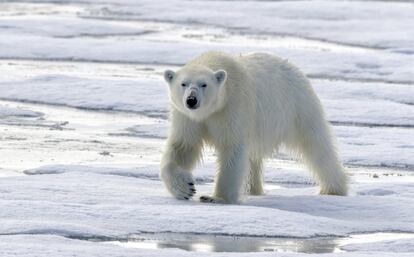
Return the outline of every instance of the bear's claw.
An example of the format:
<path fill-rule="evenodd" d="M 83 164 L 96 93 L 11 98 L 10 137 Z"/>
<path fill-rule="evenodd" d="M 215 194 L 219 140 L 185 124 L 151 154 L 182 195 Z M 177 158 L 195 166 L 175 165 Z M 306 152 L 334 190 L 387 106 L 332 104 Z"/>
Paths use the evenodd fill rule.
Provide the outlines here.
<path fill-rule="evenodd" d="M 177 198 L 183 200 L 183 199 L 188 200 L 194 196 L 196 192 L 195 188 L 193 187 L 192 189 L 191 187 L 189 192 L 181 190 L 182 197 L 181 195 L 181 198 L 178 194 Z"/>
<path fill-rule="evenodd" d="M 200 202 L 205 203 L 215 203 L 220 204 L 225 203 L 223 199 L 214 197 L 206 196 L 201 196 L 200 198 Z"/>
<path fill-rule="evenodd" d="M 196 192 L 195 186 L 191 174 L 186 172 L 177 170 L 171 171 L 166 170 L 161 172 L 161 177 L 170 193 L 177 199 L 182 200 L 188 200 L 193 197 Z"/>

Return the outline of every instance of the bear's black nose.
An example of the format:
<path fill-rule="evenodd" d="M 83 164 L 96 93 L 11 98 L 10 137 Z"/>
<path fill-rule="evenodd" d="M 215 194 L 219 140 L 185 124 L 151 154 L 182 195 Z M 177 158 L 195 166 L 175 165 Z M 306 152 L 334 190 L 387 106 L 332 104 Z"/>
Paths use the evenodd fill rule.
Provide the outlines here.
<path fill-rule="evenodd" d="M 189 96 L 186 101 L 187 106 L 191 109 L 193 109 L 197 108 L 197 104 L 198 102 L 197 98 L 193 96 Z"/>

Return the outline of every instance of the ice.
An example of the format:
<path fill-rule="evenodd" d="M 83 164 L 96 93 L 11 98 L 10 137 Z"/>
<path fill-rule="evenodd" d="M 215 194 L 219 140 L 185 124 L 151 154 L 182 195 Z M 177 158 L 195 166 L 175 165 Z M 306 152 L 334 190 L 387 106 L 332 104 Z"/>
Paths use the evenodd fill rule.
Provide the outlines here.
<path fill-rule="evenodd" d="M 2 221 L 1 235 L 13 235 L 26 234 L 29 241 L 33 240 L 34 235 L 38 235 L 42 238 L 49 234 L 58 235 L 54 239 L 60 241 L 68 240 L 60 237 L 73 238 L 125 238 L 125 236 L 142 232 L 164 232 L 231 235 L 277 236 L 300 237 L 344 235 L 351 233 L 382 230 L 414 232 L 412 220 L 414 190 L 412 183 L 403 178 L 397 183 L 389 184 L 395 193 L 391 195 L 373 195 L 357 193 L 347 197 L 314 196 L 315 188 L 307 187 L 288 189 L 284 188 L 269 190 L 266 196 L 249 198 L 244 205 L 207 205 L 194 201 L 181 203 L 171 198 L 164 190 L 159 180 L 149 180 L 144 176 L 137 175 L 149 173 L 147 168 L 126 172 L 105 172 L 108 168 L 78 167 L 62 167 L 48 168 L 49 172 L 30 172 L 31 176 L 4 178 L 0 181 L 1 202 L 2 210 L 0 217 Z M 368 186 L 380 190 L 385 186 L 379 183 L 374 186 L 367 182 L 356 182 L 351 186 L 357 190 Z M 197 186 L 200 195 L 213 190 L 209 184 Z M 1 236 L 3 242 L 11 236 Z M 290 191 L 290 195 L 280 196 Z M 74 241 L 82 245 L 87 243 Z M 151 172 L 156 173 L 156 168 Z"/>
<path fill-rule="evenodd" d="M 148 249 L 144 249 L 122 248 L 118 246 L 109 244 L 99 244 L 92 242 L 85 242 L 80 240 L 63 238 L 58 236 L 40 235 L 36 236 L 28 235 L 11 235 L 9 236 L 3 236 L 0 242 L 0 246 L 4 255 L 11 256 L 15 255 L 24 257 L 39 256 L 60 256 L 64 257 L 79 256 L 90 256 L 94 257 L 107 256 L 111 256 L 130 257 L 139 255 L 145 257 L 167 257 L 171 256 L 184 257 L 191 257 L 196 253 L 175 249 L 162 249 L 158 250 Z M 211 256 L 218 257 L 236 256 L 247 257 L 274 256 L 276 252 L 246 253 L 219 253 L 197 252 L 196 255 L 203 257 Z M 371 257 L 378 253 L 369 252 L 365 253 L 350 252 L 350 253 L 323 254 L 324 257 L 335 257 L 339 256 L 350 257 Z M 381 256 L 386 257 L 393 257 L 398 256 L 405 257 L 409 257 L 411 253 L 399 253 L 381 252 Z M 288 253 L 278 252 L 277 256 L 283 257 L 300 256 L 310 256 L 304 255 Z"/>
<path fill-rule="evenodd" d="M 370 252 L 374 251 L 379 252 L 388 252 L 403 253 L 407 253 L 412 254 L 414 251 L 414 238 L 405 239 L 403 238 L 404 239 L 394 240 L 386 240 L 379 242 L 371 243 L 355 244 L 351 244 L 344 247 L 345 250 L 356 252 L 356 251 L 363 252 Z"/>
<path fill-rule="evenodd" d="M 104 37 L 122 35 L 138 35 L 147 33 L 148 31 L 132 25 L 130 24 L 123 24 L 119 22 L 103 21 L 97 24 L 95 21 L 86 19 L 78 19 L 75 17 L 56 17 L 50 16 L 46 19 L 41 15 L 35 15 L 31 16 L 18 16 L 7 18 L 0 18 L 3 28 L 1 32 L 7 34 L 36 35 L 47 36 L 57 38 L 88 37 Z M 113 30 L 114 34 L 108 33 Z M 27 24 L 31 24 L 30 28 Z"/>
<path fill-rule="evenodd" d="M 131 77 L 119 79 L 113 77 L 108 84 L 108 79 L 96 78 L 86 76 L 60 75 L 62 74 L 37 75 L 21 80 L 12 79 L 0 82 L 0 98 L 43 103 L 50 103 L 90 109 L 133 111 L 151 116 L 158 116 L 167 117 L 168 105 L 168 89 L 163 80 L 161 75 L 156 71 L 148 75 L 133 77 L 133 73 L 127 74 Z M 350 82 L 323 80 L 313 80 L 314 87 L 326 108 L 329 120 L 338 123 L 358 123 L 374 125 L 414 126 L 414 110 L 412 106 L 414 102 L 414 87 L 407 85 L 395 85 L 391 86 L 383 83 L 372 83 Z"/>
<path fill-rule="evenodd" d="M 214 44 L 202 42 L 175 41 L 175 37 L 155 40 L 148 36 L 126 36 L 127 40 L 123 37 L 112 36 L 103 38 L 91 37 L 58 38 L 39 35 L 31 35 L 23 34 L 19 35 L 0 32 L 0 54 L 2 58 L 13 59 L 58 60 L 66 60 L 104 62 L 139 63 L 164 64 L 183 64 L 196 55 L 208 50 L 221 50 L 237 54 L 257 51 L 256 47 L 250 46 L 219 44 Z M 404 55 L 386 52 L 380 55 L 375 52 L 349 53 L 325 51 L 311 51 L 304 49 L 295 49 L 272 47 L 260 47 L 261 52 L 269 52 L 289 60 L 298 65 L 311 77 L 354 79 L 365 81 L 381 81 L 397 83 L 413 83 L 413 71 L 408 65 L 414 61 L 414 55 Z M 32 42 L 29 46 L 26 42 Z M 196 30 L 201 28 L 192 28 Z"/>
<path fill-rule="evenodd" d="M 54 68 L 53 73 L 46 75 L 53 63 L 38 66 L 22 79 L 16 76 L 0 82 L 0 97 L 4 99 L 38 103 L 44 103 L 74 107 L 91 110 L 110 110 L 132 112 L 156 119 L 143 123 L 142 118 L 140 124 L 132 123 L 121 131 L 109 131 L 111 135 L 154 138 L 166 139 L 168 125 L 168 88 L 163 81 L 161 71 L 158 67 L 145 70 L 140 66 L 131 65 L 127 67 L 119 66 L 115 64 L 106 65 L 101 63 L 89 71 L 82 65 L 74 64 L 68 67 L 68 64 L 61 64 Z M 337 81 L 313 79 L 312 83 L 326 110 L 328 120 L 335 124 L 334 131 L 338 137 L 341 146 L 342 158 L 345 164 L 394 167 L 414 167 L 413 134 L 410 129 L 414 126 L 414 109 L 412 105 L 414 98 L 414 87 L 407 85 L 389 85 L 384 83 Z M 27 64 L 18 62 L 10 67 L 5 64 L 5 68 L 13 74 L 17 66 L 23 70 L 28 69 Z M 111 77 L 112 70 L 116 69 L 117 77 Z M 61 74 L 61 70 L 73 70 L 67 74 Z"/>
<path fill-rule="evenodd" d="M 0 82 L 0 94 L 3 99 L 10 99 L 40 103 L 49 103 L 89 109 L 117 110 L 132 111 L 150 116 L 167 116 L 168 101 L 167 90 L 166 86 L 159 80 L 140 78 L 126 80 L 124 79 L 120 80 L 114 79 L 110 82 L 105 79 L 95 79 L 57 75 L 50 74 L 34 77 L 28 80 L 5 82 Z"/>
<path fill-rule="evenodd" d="M 414 5 L 408 1 L 203 1 L 113 0 L 97 1 L 31 0 L 31 1 L 0 1 L 0 256 L 266 256 L 365 256 L 412 256 L 414 232 L 414 39 Z M 248 196 L 241 205 L 200 204 L 197 197 L 212 193 L 216 169 L 214 149 L 206 148 L 203 160 L 194 172 L 198 195 L 190 201 L 179 201 L 170 197 L 159 178 L 159 162 L 168 131 L 168 88 L 161 76 L 166 68 L 175 70 L 195 56 L 207 50 L 221 50 L 236 54 L 259 51 L 273 53 L 295 64 L 309 77 L 337 137 L 339 154 L 350 177 L 350 194 L 346 197 L 317 195 L 318 186 L 306 167 L 283 148 L 265 163 L 265 196 Z M 202 241 L 207 238 L 223 241 L 235 240 L 245 249 L 237 238 L 260 240 L 284 240 L 291 247 L 253 248 L 247 253 L 214 252 L 224 249 Z M 156 239 L 161 234 L 176 238 L 200 239 L 186 242 L 190 247 L 181 249 L 167 240 L 163 245 L 148 240 L 149 235 Z M 146 247 L 129 247 L 133 239 L 140 239 Z M 317 248 L 325 245 L 324 252 Z"/>
<path fill-rule="evenodd" d="M 0 105 L 0 116 L 3 120 L 4 119 L 8 117 L 37 117 L 42 116 L 42 113 L 36 112 L 30 110 L 18 108 L 13 108 L 6 106 Z"/>
<path fill-rule="evenodd" d="M 160 8 L 157 1 L 146 0 L 141 2 L 139 6 L 134 6 L 132 1 L 120 1 L 128 6 L 117 6 L 108 4 L 104 7 L 93 8 L 91 12 L 87 10 L 85 16 L 91 17 L 108 18 L 120 17 L 139 20 L 171 21 L 179 23 L 195 23 L 213 25 L 254 33 L 292 35 L 330 41 L 377 48 L 406 48 L 413 49 L 412 39 L 414 35 L 411 26 L 414 19 L 412 15 L 414 8 L 411 3 L 396 3 L 390 4 L 376 1 L 372 2 L 330 1 L 268 1 L 258 4 L 254 1 L 237 1 L 237 5 L 232 1 L 193 1 L 189 2 L 177 0 L 168 2 L 168 8 Z M 220 15 L 211 15 L 219 10 Z M 192 8 L 198 9 L 193 13 Z"/>
<path fill-rule="evenodd" d="M 205 233 L 235 235 L 278 236 L 305 237 L 327 235 L 346 235 L 353 232 L 375 231 L 379 228 L 384 231 L 414 231 L 412 220 L 413 199 L 402 195 L 414 193 L 412 184 L 403 182 L 394 185 L 395 194 L 384 196 L 358 195 L 346 197 L 312 196 L 316 188 L 308 187 L 294 189 L 298 195 L 289 197 L 279 196 L 279 192 L 286 189 L 278 189 L 269 191 L 266 196 L 249 198 L 244 205 L 237 206 L 215 205 L 205 205 L 195 201 L 181 203 L 169 197 L 158 180 L 150 180 L 126 174 L 85 172 L 72 166 L 72 172 L 65 172 L 60 174 L 36 175 L 13 178 L 3 178 L 0 183 L 2 210 L 2 234 L 29 233 L 72 235 L 117 237 L 142 231 L 161 232 L 171 231 L 183 233 Z M 199 195 L 212 190 L 211 185 L 198 185 Z M 195 214 L 194 207 L 198 210 Z"/>

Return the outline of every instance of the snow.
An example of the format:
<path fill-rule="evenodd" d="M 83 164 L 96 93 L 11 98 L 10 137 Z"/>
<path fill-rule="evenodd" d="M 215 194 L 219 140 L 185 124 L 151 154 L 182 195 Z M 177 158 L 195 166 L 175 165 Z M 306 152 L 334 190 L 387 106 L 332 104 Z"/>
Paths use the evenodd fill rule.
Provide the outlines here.
<path fill-rule="evenodd" d="M 370 47 L 387 48 L 407 48 L 413 50 L 412 40 L 414 36 L 411 26 L 414 19 L 412 15 L 414 8 L 411 3 L 393 3 L 392 5 L 382 2 L 375 1 L 362 4 L 358 1 L 353 2 L 343 1 L 267 1 L 257 4 L 253 1 L 229 1 L 169 1 L 168 8 L 160 8 L 157 1 L 140 1 L 140 6 L 134 6 L 132 1 L 120 1 L 126 4 L 121 6 L 107 4 L 106 6 L 94 8 L 90 11 L 86 11 L 83 15 L 89 17 L 121 17 L 128 19 L 170 21 L 185 23 L 189 22 L 220 26 L 232 29 L 239 29 L 246 32 L 269 34 L 296 35 L 304 37 Z M 221 15 L 211 15 L 219 10 Z M 197 9 L 197 12 L 192 11 L 192 8 Z"/>
<path fill-rule="evenodd" d="M 15 99 L 25 101 L 57 104 L 83 108 L 128 111 L 132 111 L 147 115 L 167 117 L 168 105 L 168 90 L 160 76 L 147 77 L 112 79 L 110 84 L 107 79 L 68 75 L 48 74 L 50 75 L 37 75 L 18 81 L 14 79 L 0 82 L 0 97 L 4 99 Z M 390 86 L 383 83 L 365 83 L 322 80 L 313 80 L 314 86 L 327 110 L 327 114 L 330 121 L 344 123 L 360 123 L 378 125 L 389 125 L 414 126 L 414 111 L 412 107 L 414 103 L 414 87 L 407 85 L 396 85 Z"/>
<path fill-rule="evenodd" d="M 138 35 L 149 32 L 138 28 L 109 21 L 104 21 L 97 23 L 92 20 L 86 20 L 78 19 L 75 17 L 56 17 L 50 16 L 46 21 L 42 15 L 25 16 L 6 17 L 0 18 L 3 28 L 2 32 L 13 34 L 18 33 L 24 35 L 26 34 L 31 35 L 38 35 L 59 38 L 84 37 L 92 37 L 124 35 Z M 116 31 L 116 34 L 108 34 L 108 31 Z M 29 27 L 26 25 L 28 24 L 32 25 Z"/>
<path fill-rule="evenodd" d="M 41 113 L 30 111 L 32 110 L 28 110 L 17 108 L 11 108 L 7 106 L 0 105 L 0 116 L 1 118 L 12 117 L 38 117 L 42 115 Z"/>
<path fill-rule="evenodd" d="M 357 251 L 368 252 L 372 251 L 381 252 L 385 251 L 399 253 L 408 253 L 412 254 L 414 251 L 414 238 L 409 239 L 391 240 L 387 240 L 379 242 L 373 243 L 355 244 L 351 244 L 344 247 L 344 249 L 348 250 L 349 251 Z"/>
<path fill-rule="evenodd" d="M 323 197 L 311 194 L 317 190 L 313 187 L 295 188 L 297 196 L 281 197 L 279 192 L 287 190 L 283 188 L 269 191 L 266 196 L 250 198 L 244 205 L 226 206 L 206 205 L 196 202 L 181 203 L 169 197 L 163 189 L 160 181 L 145 179 L 148 167 L 144 169 L 144 173 L 140 173 L 140 169 L 126 173 L 117 171 L 97 173 L 71 167 L 72 172 L 64 172 L 65 168 L 57 170 L 56 174 L 24 176 L 15 178 L 5 178 L 0 182 L 2 213 L 2 234 L 24 233 L 23 234 L 52 232 L 64 235 L 71 235 L 119 237 L 126 234 L 133 234 L 141 231 L 160 232 L 172 231 L 180 233 L 202 233 L 261 236 L 282 236 L 305 237 L 327 235 L 341 236 L 356 232 L 375 231 L 379 228 L 385 231 L 413 231 L 412 214 L 414 206 L 413 199 L 404 195 L 414 193 L 413 184 L 401 182 L 393 184 L 395 194 L 383 196 L 358 194 L 348 197 Z M 213 190 L 209 184 L 201 184 L 198 190 L 203 193 Z M 152 175 L 157 174 L 157 167 L 152 167 Z M 376 188 L 381 188 L 383 184 L 377 184 Z M 195 214 L 194 207 L 198 210 Z"/>
<path fill-rule="evenodd" d="M 257 48 L 252 46 L 234 45 L 217 43 L 184 41 L 170 42 L 175 41 L 176 35 L 163 37 L 161 32 L 161 39 L 153 39 L 151 35 L 116 37 L 82 37 L 64 38 L 48 37 L 40 35 L 28 35 L 23 33 L 18 36 L 14 34 L 0 32 L 0 55 L 5 59 L 68 60 L 103 62 L 149 63 L 158 64 L 183 64 L 196 55 L 208 50 L 221 50 L 236 53 L 254 52 Z M 259 48 L 263 52 L 273 53 L 300 65 L 307 74 L 313 77 L 319 77 L 340 78 L 401 83 L 413 83 L 413 72 L 409 65 L 414 59 L 414 55 L 405 55 L 386 52 L 380 55 L 371 51 L 355 53 L 347 53 L 331 51 L 311 51 L 304 49 L 293 49 L 268 46 Z M 32 42 L 29 46 L 26 42 Z M 189 36 L 193 35 L 190 30 Z"/>
<path fill-rule="evenodd" d="M 299 187 L 290 189 L 282 187 L 268 191 L 266 196 L 248 198 L 244 205 L 224 205 L 202 204 L 196 201 L 182 203 L 172 199 L 164 190 L 160 181 L 146 174 L 157 175 L 157 166 L 128 170 L 92 167 L 63 166 L 41 168 L 37 171 L 26 172 L 29 176 L 3 178 L 0 182 L 1 202 L 2 210 L 0 214 L 2 235 L 47 235 L 51 234 L 69 238 L 124 238 L 128 235 L 138 234 L 144 232 L 166 232 L 202 234 L 301 237 L 326 236 L 342 236 L 354 233 L 372 231 L 414 231 L 412 216 L 414 209 L 414 186 L 402 176 L 399 181 L 391 184 L 385 181 L 372 184 L 375 178 L 371 178 L 369 182 L 353 182 L 352 188 L 357 191 L 346 197 L 316 196 L 314 186 Z M 370 192 L 392 186 L 393 194 L 367 194 L 365 189 L 368 185 Z M 199 184 L 198 189 L 201 195 L 212 190 L 211 184 Z M 268 177 L 287 177 L 287 172 L 279 174 L 273 171 Z M 364 188 L 362 194 L 359 188 Z"/>
<path fill-rule="evenodd" d="M 226 8 L 233 1 L 174 1 L 169 4 L 175 8 L 196 8 L 203 11 L 172 12 L 172 8 L 158 8 L 158 1 L 123 1 L 124 5 L 113 4 L 109 1 L 104 4 L 90 5 L 74 5 L 79 9 L 73 14 L 64 10 L 55 10 L 61 17 L 48 18 L 35 12 L 22 17 L 0 17 L 5 28 L 0 31 L 0 57 L 10 59 L 63 60 L 168 64 L 183 64 L 194 56 L 208 50 L 220 50 L 238 53 L 250 52 L 259 50 L 274 53 L 297 64 L 309 75 L 313 77 L 356 79 L 366 81 L 380 81 L 406 83 L 413 83 L 413 71 L 410 64 L 414 63 L 413 46 L 410 35 L 410 28 L 412 5 L 405 3 L 393 4 L 391 8 L 387 3 L 368 2 L 361 6 L 358 2 L 306 1 L 302 3 L 295 2 L 263 2 L 258 5 L 253 1 L 243 1 L 237 4 L 237 8 Z M 219 4 L 225 11 L 221 17 L 212 16 L 208 17 L 208 13 Z M 45 11 L 56 8 L 56 4 L 44 4 Z M 377 26 L 374 33 L 369 28 L 380 21 L 383 26 Z M 34 30 L 24 26 L 29 23 L 36 25 Z M 343 37 L 358 41 L 344 44 L 347 40 Z M 227 23 L 242 23 L 235 28 Z M 330 42 L 327 38 L 341 41 L 341 43 Z M 388 48 L 390 44 L 390 49 L 382 51 L 376 48 Z M 203 24 L 216 25 L 207 28 Z M 320 19 L 312 19 L 316 15 Z M 343 8 L 332 7 L 339 5 Z M 338 17 L 333 20 L 330 16 Z"/>
<path fill-rule="evenodd" d="M 1 1 L 0 9 L 0 256 L 273 256 L 275 252 L 220 253 L 220 248 L 209 240 L 198 246 L 190 239 L 221 236 L 243 245 L 241 238 L 267 241 L 277 238 L 292 246 L 288 248 L 275 246 L 278 256 L 412 256 L 414 249 L 414 77 L 413 4 L 407 1 L 192 1 L 116 0 L 94 1 L 33 0 L 28 1 Z M 340 156 L 350 176 L 350 196 L 317 196 L 318 188 L 308 170 L 282 149 L 265 164 L 266 195 L 246 198 L 242 205 L 199 204 L 197 197 L 212 192 L 216 167 L 214 149 L 206 149 L 203 162 L 194 173 L 197 188 L 196 199 L 183 202 L 170 198 L 158 176 L 160 159 L 168 128 L 168 91 L 161 75 L 165 68 L 175 69 L 198 54 L 208 50 L 220 50 L 236 53 L 262 51 L 276 54 L 295 64 L 308 75 L 323 105 L 337 139 Z M 148 240 L 148 235 L 158 236 L 162 233 L 189 239 L 187 248 L 177 249 L 167 241 L 162 244 Z M 128 247 L 128 240 L 140 237 L 146 247 Z"/>
<path fill-rule="evenodd" d="M 414 101 L 414 87 L 407 85 L 390 85 L 382 83 L 354 82 L 335 81 L 315 79 L 312 82 L 325 107 L 328 118 L 335 125 L 334 129 L 341 145 L 342 157 L 345 164 L 394 167 L 414 167 L 413 143 L 408 139 L 414 135 L 409 128 L 414 126 L 414 109 L 411 105 Z M 44 103 L 60 105 L 96 110 L 111 110 L 132 112 L 154 118 L 155 120 L 139 124 L 133 124 L 122 131 L 112 131 L 112 135 L 134 136 L 160 138 L 165 138 L 168 125 L 167 121 L 168 113 L 168 90 L 162 79 L 160 68 L 154 68 L 148 71 L 136 71 L 133 66 L 124 71 L 119 77 L 109 77 L 108 72 L 98 71 L 103 73 L 100 77 L 96 77 L 95 70 L 100 70 L 105 68 L 96 68 L 90 72 L 84 71 L 84 67 L 70 67 L 73 71 L 68 74 L 45 74 L 50 68 L 46 64 L 45 67 L 37 67 L 38 71 L 33 71 L 22 80 L 12 76 L 7 80 L 0 81 L 0 98 L 4 99 L 38 103 Z M 5 67 L 13 73 L 16 68 Z M 53 72 L 68 68 L 65 65 Z"/>
<path fill-rule="evenodd" d="M 22 81 L 1 82 L 1 97 L 4 99 L 14 99 L 32 102 L 57 104 L 90 109 L 119 110 L 134 111 L 140 113 L 144 113 L 149 116 L 158 116 L 162 115 L 166 117 L 168 101 L 167 89 L 160 80 L 155 81 L 144 78 L 125 81 L 126 80 L 113 80 L 108 84 L 108 80 L 74 77 L 50 74 L 48 75 L 37 76 L 31 79 Z"/>

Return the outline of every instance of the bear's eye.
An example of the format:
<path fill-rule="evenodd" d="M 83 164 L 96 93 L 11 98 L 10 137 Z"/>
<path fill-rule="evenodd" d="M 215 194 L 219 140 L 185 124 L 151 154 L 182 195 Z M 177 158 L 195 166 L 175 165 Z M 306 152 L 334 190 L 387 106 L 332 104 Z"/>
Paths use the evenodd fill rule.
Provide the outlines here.
<path fill-rule="evenodd" d="M 182 87 L 186 87 L 186 84 L 184 83 L 181 84 Z"/>
<path fill-rule="evenodd" d="M 203 83 L 205 84 L 201 84 L 201 87 L 205 88 L 206 86 L 207 88 L 207 84 Z"/>

